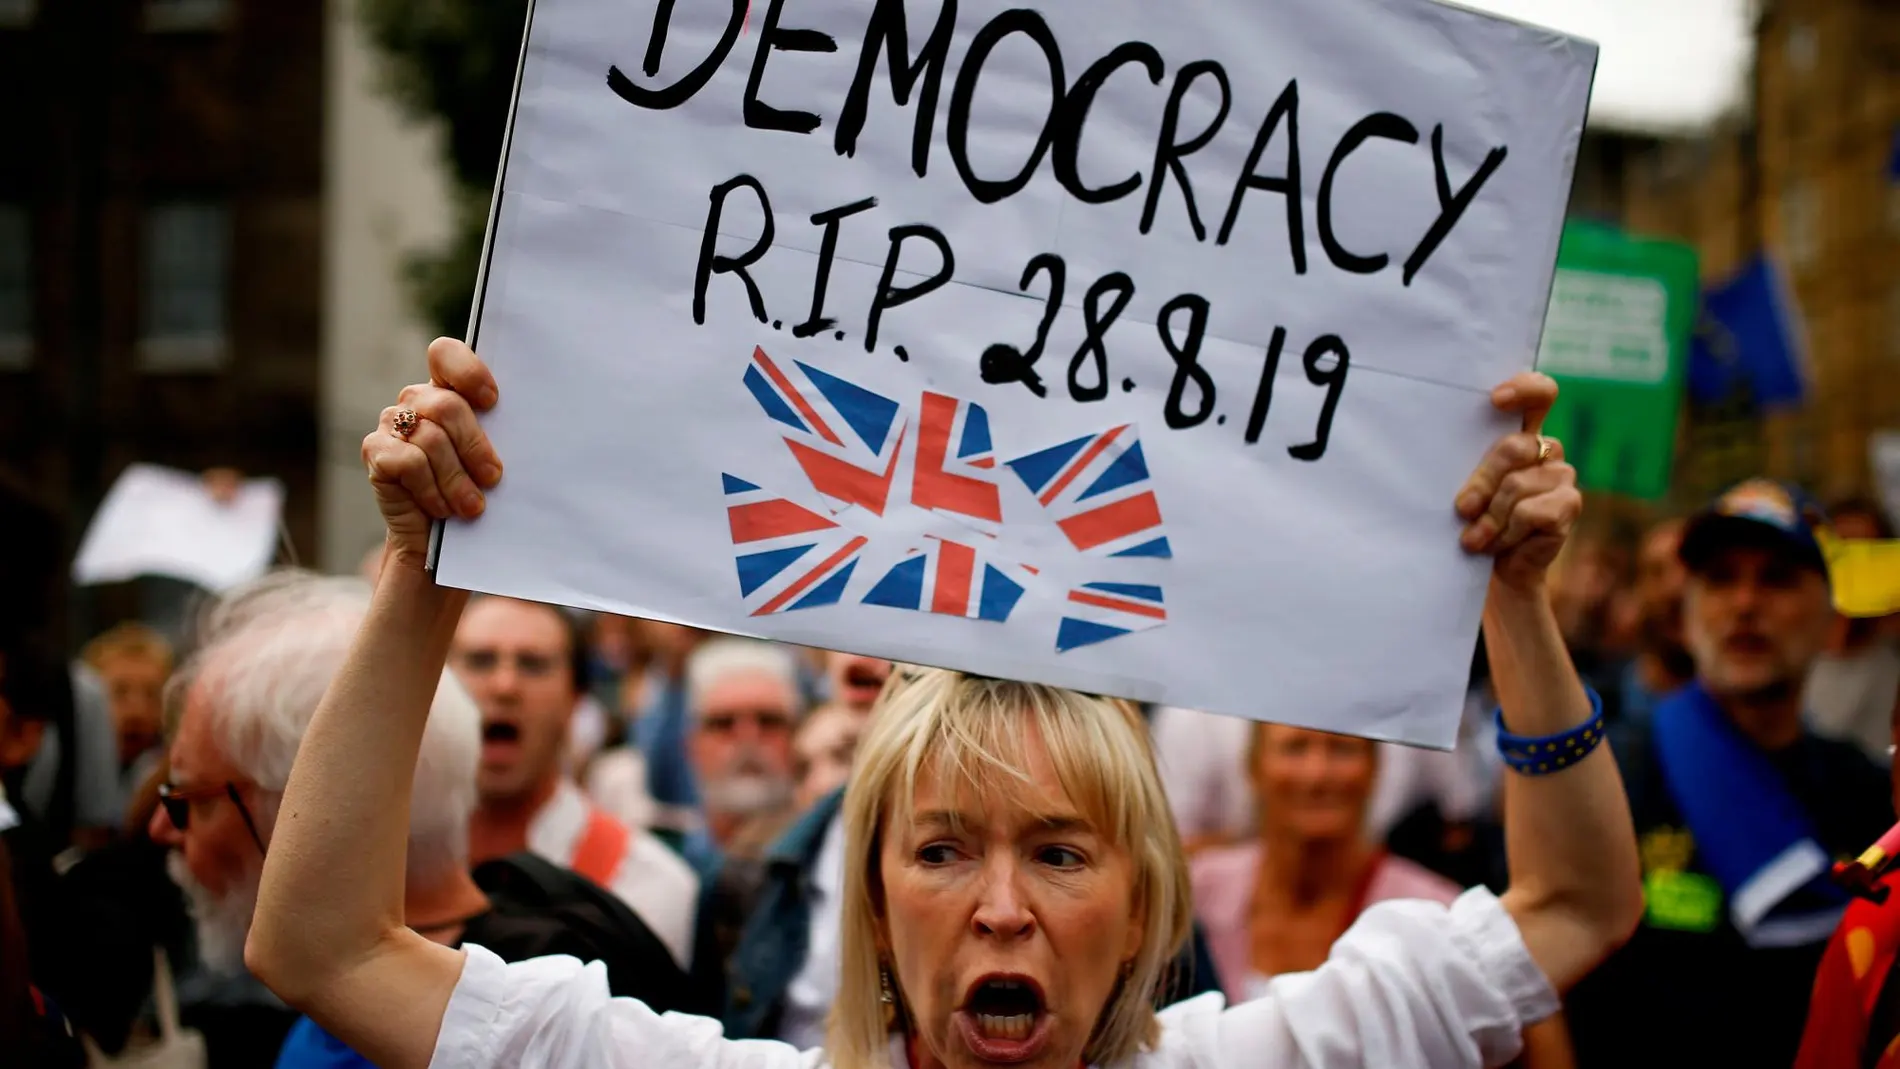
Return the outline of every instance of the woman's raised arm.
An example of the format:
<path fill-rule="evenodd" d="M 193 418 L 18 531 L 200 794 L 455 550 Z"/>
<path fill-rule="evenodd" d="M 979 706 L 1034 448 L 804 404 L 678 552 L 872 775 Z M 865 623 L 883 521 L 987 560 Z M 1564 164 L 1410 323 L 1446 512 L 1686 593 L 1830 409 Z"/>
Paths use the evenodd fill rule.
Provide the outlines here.
<path fill-rule="evenodd" d="M 1486 647 L 1506 729 L 1516 736 L 1550 737 L 1578 728 L 1593 717 L 1592 703 L 1580 681 L 1550 603 L 1546 577 L 1582 506 L 1573 469 L 1562 462 L 1560 445 L 1538 434 L 1557 393 L 1553 380 L 1528 372 L 1497 388 L 1492 401 L 1501 409 L 1524 414 L 1524 433 L 1507 436 L 1492 449 L 1461 492 L 1456 508 L 1468 523 L 1463 544 L 1467 550 L 1497 557 L 1483 618 Z M 1599 745 L 1587 758 L 1549 774 L 1507 773 L 1504 802 L 1510 885 L 1502 901 L 1515 919 L 1532 957 L 1560 992 L 1572 986 L 1633 933 L 1643 907 L 1633 823 L 1615 761 L 1607 746 Z"/>
<path fill-rule="evenodd" d="M 388 554 L 367 616 L 348 657 L 316 711 L 298 752 L 269 847 L 246 954 L 248 968 L 280 997 L 372 1062 L 388 1069 L 423 1069 L 430 1061 L 445 1009 L 462 969 L 462 953 L 433 943 L 405 927 L 402 907 L 411 785 L 423 729 L 466 594 L 437 587 L 424 569 L 431 523 L 437 518 L 477 515 L 484 505 L 479 491 L 500 478 L 499 462 L 474 417 L 498 397 L 492 376 L 467 347 L 444 338 L 430 347 L 431 384 L 409 387 L 363 444 L 364 460 L 388 529 Z"/>

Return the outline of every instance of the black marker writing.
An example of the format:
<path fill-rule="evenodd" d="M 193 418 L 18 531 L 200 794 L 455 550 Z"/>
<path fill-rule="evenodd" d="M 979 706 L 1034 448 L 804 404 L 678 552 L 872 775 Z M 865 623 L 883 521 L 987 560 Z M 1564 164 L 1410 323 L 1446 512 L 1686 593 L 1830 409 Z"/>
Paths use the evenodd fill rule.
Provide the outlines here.
<path fill-rule="evenodd" d="M 648 89 L 637 85 L 616 66 L 610 66 L 607 78 L 609 89 L 633 106 L 654 110 L 667 110 L 684 104 L 708 83 L 729 54 L 741 31 L 750 0 L 733 0 L 732 10 L 727 26 L 712 53 L 678 82 L 664 89 Z M 675 0 L 661 0 L 656 12 L 654 28 L 641 70 L 649 77 L 658 75 Z"/>
<path fill-rule="evenodd" d="M 1046 272 L 1050 278 L 1050 288 L 1034 341 L 1026 352 L 1000 343 L 989 346 L 982 355 L 979 368 L 983 381 L 996 386 L 1020 382 L 1039 398 L 1048 395 L 1034 366 L 1044 351 L 1050 330 L 1061 308 L 1065 285 L 1066 265 L 1061 256 L 1045 252 L 1029 260 L 1018 287 L 1026 292 L 1038 274 Z"/>
<path fill-rule="evenodd" d="M 1322 244 L 1334 265 L 1345 271 L 1362 274 L 1377 273 L 1389 263 L 1390 257 L 1384 253 L 1368 256 L 1355 254 L 1345 249 L 1337 240 L 1332 223 L 1332 196 L 1335 177 L 1344 160 L 1366 141 L 1374 137 L 1410 144 L 1418 143 L 1418 130 L 1409 122 L 1396 114 L 1381 112 L 1364 118 L 1349 129 L 1336 148 L 1324 172 L 1318 194 L 1318 229 Z"/>
<path fill-rule="evenodd" d="M 1317 422 L 1314 441 L 1304 445 L 1289 447 L 1288 452 L 1293 458 L 1308 462 L 1316 461 L 1324 455 L 1328 446 L 1334 417 L 1349 371 L 1350 355 L 1344 342 L 1337 335 L 1326 335 L 1317 339 L 1307 348 L 1304 358 L 1305 371 L 1309 382 L 1317 386 L 1325 386 L 1327 391 Z M 1320 362 L 1327 354 L 1337 358 L 1331 368 L 1322 367 Z"/>
<path fill-rule="evenodd" d="M 926 225 L 915 224 L 890 228 L 890 248 L 869 314 L 865 352 L 874 352 L 883 314 L 887 311 L 923 297 L 948 283 L 954 275 L 955 259 L 953 249 L 939 230 Z M 913 285 L 900 287 L 893 284 L 905 242 L 913 238 L 922 239 L 934 245 L 940 256 L 940 265 L 936 273 Z"/>
<path fill-rule="evenodd" d="M 1085 337 L 1071 361 L 1068 373 L 1068 383 L 1071 397 L 1078 402 L 1092 402 L 1104 399 L 1110 390 L 1105 335 L 1135 295 L 1135 284 L 1127 274 L 1115 272 L 1098 279 L 1087 292 L 1083 304 Z M 1094 366 L 1094 383 L 1086 386 L 1081 380 L 1081 369 L 1092 355 Z M 1101 312 L 1098 307 L 1100 299 L 1111 292 L 1116 297 L 1106 312 Z"/>
<path fill-rule="evenodd" d="M 1204 337 L 1209 310 L 1209 301 L 1197 295 L 1185 294 L 1176 297 L 1163 307 L 1158 318 L 1157 328 L 1164 346 L 1175 362 L 1176 368 L 1163 411 L 1164 421 L 1168 427 L 1179 430 L 1194 427 L 1205 421 L 1213 414 L 1216 397 L 1216 386 L 1211 376 L 1198 362 L 1199 350 Z M 1182 407 L 1186 387 L 1191 381 L 1197 390 L 1201 405 L 1189 414 Z M 1185 339 L 1176 339 L 1172 322 L 1177 313 L 1184 310 L 1189 313 L 1189 324 Z"/>
<path fill-rule="evenodd" d="M 865 35 L 856 74 L 838 119 L 834 145 L 839 156 L 853 157 L 867 115 L 872 81 L 880 45 L 885 48 L 893 98 L 899 106 L 908 106 L 912 91 L 920 85 L 912 147 L 912 169 L 917 176 L 925 177 L 943 72 L 957 12 L 957 0 L 943 0 L 937 22 L 913 62 L 909 62 L 905 0 L 877 0 Z"/>
<path fill-rule="evenodd" d="M 1273 400 L 1274 386 L 1286 338 L 1286 329 L 1281 326 L 1276 326 L 1267 351 L 1259 384 L 1246 428 L 1245 441 L 1249 444 L 1257 444 L 1262 433 Z"/>
<path fill-rule="evenodd" d="M 1299 90 L 1297 81 L 1290 81 L 1267 113 L 1257 133 L 1245 165 L 1235 185 L 1234 192 L 1217 237 L 1217 244 L 1225 245 L 1230 238 L 1247 190 L 1257 189 L 1282 195 L 1286 206 L 1288 240 L 1296 274 L 1306 273 L 1306 261 L 1299 145 Z M 1283 174 L 1278 176 L 1260 175 L 1257 170 L 1261 157 L 1283 120 L 1286 124 L 1286 166 Z"/>
<path fill-rule="evenodd" d="M 759 42 L 743 100 L 743 116 L 746 127 L 808 134 L 820 125 L 820 117 L 811 112 L 782 110 L 763 103 L 758 96 L 770 54 L 774 51 L 832 53 L 839 49 L 832 36 L 814 30 L 783 28 L 778 24 L 785 0 L 770 0 L 760 31 Z"/>
<path fill-rule="evenodd" d="M 1139 228 L 1142 234 L 1150 233 L 1160 196 L 1170 174 L 1180 186 L 1188 217 L 1197 240 L 1205 241 L 1206 233 L 1198 212 L 1190 179 L 1181 161 L 1187 156 L 1197 152 L 1213 140 L 1229 113 L 1231 105 L 1231 87 L 1225 71 L 1217 62 L 1203 60 L 1190 63 L 1179 70 L 1165 110 L 1151 174 L 1150 185 Z M 1201 75 L 1211 75 L 1219 89 L 1220 97 L 1217 113 L 1207 127 L 1185 142 L 1176 142 L 1181 106 L 1193 84 Z"/>
<path fill-rule="evenodd" d="M 710 194 L 711 205 L 702 238 L 701 249 L 695 274 L 693 312 L 696 325 L 704 325 L 707 287 L 713 274 L 737 274 L 744 284 L 753 316 L 763 324 L 768 318 L 761 293 L 748 269 L 770 250 L 775 234 L 775 223 L 768 196 L 762 184 L 753 176 L 742 174 L 715 187 Z M 737 258 L 715 254 L 726 200 L 732 192 L 742 187 L 749 189 L 756 195 L 763 218 L 761 233 L 747 252 Z"/>
<path fill-rule="evenodd" d="M 1052 141 L 1056 121 L 1062 110 L 1066 82 L 1060 49 L 1052 32 L 1039 14 L 1029 9 L 1015 9 L 1001 13 L 978 31 L 968 48 L 952 94 L 946 139 L 952 159 L 967 189 L 981 203 L 988 204 L 1003 200 L 1027 186 Z M 1023 34 L 1038 46 L 1047 64 L 1050 78 L 1051 100 L 1035 144 L 1023 166 L 1015 176 L 998 182 L 977 177 L 968 159 L 969 120 L 977 85 L 985 63 L 998 43 L 1012 34 Z"/>
<path fill-rule="evenodd" d="M 1140 187 L 1143 177 L 1140 171 L 1113 185 L 1096 188 L 1088 187 L 1080 178 L 1078 160 L 1081 137 L 1088 113 L 1098 92 L 1109 77 L 1124 65 L 1137 62 L 1143 66 L 1151 84 L 1159 85 L 1166 71 L 1161 55 L 1149 44 L 1132 42 L 1123 44 L 1088 68 L 1067 93 L 1059 128 L 1055 137 L 1052 164 L 1057 179 L 1072 196 L 1082 203 L 1108 203 L 1132 193 Z"/>
<path fill-rule="evenodd" d="M 1437 192 L 1441 213 L 1406 263 L 1403 276 L 1404 284 L 1408 286 L 1469 207 L 1476 194 L 1507 157 L 1509 148 L 1502 146 L 1494 147 L 1471 178 L 1454 194 L 1451 189 L 1443 151 L 1443 124 L 1433 129 L 1432 145 Z"/>
<path fill-rule="evenodd" d="M 875 208 L 877 202 L 873 197 L 811 215 L 812 224 L 824 227 L 815 275 L 811 308 L 807 320 L 793 328 L 794 337 L 803 338 L 813 336 L 835 326 L 835 320 L 823 314 L 831 267 L 834 261 L 840 225 L 844 218 Z"/>

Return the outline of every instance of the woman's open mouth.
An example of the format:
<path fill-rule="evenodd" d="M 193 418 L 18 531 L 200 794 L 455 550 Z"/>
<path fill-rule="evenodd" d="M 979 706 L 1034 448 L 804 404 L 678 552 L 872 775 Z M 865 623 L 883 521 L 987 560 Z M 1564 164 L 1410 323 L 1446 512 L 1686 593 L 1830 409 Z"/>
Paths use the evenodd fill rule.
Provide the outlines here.
<path fill-rule="evenodd" d="M 1049 1041 L 1050 1015 L 1046 1012 L 1042 992 L 1034 980 L 1024 976 L 993 975 L 980 980 L 972 987 L 956 1017 L 958 1026 L 968 1047 L 982 1060 L 1000 1063 L 1016 1063 L 1031 1060 L 1040 1054 Z"/>

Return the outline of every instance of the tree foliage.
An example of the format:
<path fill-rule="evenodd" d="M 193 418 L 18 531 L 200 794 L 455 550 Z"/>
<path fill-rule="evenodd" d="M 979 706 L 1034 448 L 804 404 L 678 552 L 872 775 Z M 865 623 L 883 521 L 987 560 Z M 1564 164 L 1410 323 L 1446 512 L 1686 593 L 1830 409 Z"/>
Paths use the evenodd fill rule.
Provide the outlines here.
<path fill-rule="evenodd" d="M 460 337 L 467 326 L 490 200 L 496 178 L 528 8 L 527 0 L 357 0 L 367 35 L 386 60 L 386 86 L 395 101 L 414 114 L 443 122 L 448 163 L 458 190 L 454 234 L 443 247 L 413 256 L 408 277 L 418 306 L 437 332 Z"/>

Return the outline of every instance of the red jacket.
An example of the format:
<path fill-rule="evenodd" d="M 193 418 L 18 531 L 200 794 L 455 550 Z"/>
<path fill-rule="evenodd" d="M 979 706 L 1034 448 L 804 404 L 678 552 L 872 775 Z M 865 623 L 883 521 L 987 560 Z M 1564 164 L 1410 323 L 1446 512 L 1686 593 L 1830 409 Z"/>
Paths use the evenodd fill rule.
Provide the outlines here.
<path fill-rule="evenodd" d="M 1857 1069 L 1864 1064 L 1863 1053 L 1869 1041 L 1887 1045 L 1876 1064 L 1881 1069 L 1900 1069 L 1900 1034 L 1870 1036 L 1871 1018 L 1890 971 L 1900 953 L 1900 892 L 1900 871 L 1879 881 L 1890 893 L 1884 905 L 1860 898 L 1850 904 L 1829 944 L 1818 971 L 1795 1069 Z"/>

